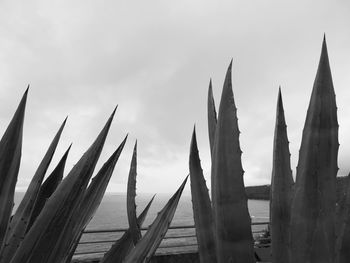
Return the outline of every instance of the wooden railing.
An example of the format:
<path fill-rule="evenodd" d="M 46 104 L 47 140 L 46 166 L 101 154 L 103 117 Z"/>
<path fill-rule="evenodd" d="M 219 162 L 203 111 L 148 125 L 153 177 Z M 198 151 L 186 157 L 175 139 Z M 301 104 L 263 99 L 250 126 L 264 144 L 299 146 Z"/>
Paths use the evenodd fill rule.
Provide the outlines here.
<path fill-rule="evenodd" d="M 87 257 L 90 255 L 101 256 L 110 249 L 111 245 L 118 240 L 127 229 L 125 228 L 115 228 L 111 229 L 97 229 L 84 231 L 83 235 L 80 241 L 77 249 L 74 255 L 81 257 Z M 156 252 L 156 254 L 186 253 L 198 251 L 194 225 L 183 225 L 181 226 L 170 226 L 167 232 Z M 252 225 L 253 236 L 256 237 L 262 234 L 266 229 L 269 222 L 254 222 Z M 141 228 L 142 232 L 145 233 L 149 228 Z"/>

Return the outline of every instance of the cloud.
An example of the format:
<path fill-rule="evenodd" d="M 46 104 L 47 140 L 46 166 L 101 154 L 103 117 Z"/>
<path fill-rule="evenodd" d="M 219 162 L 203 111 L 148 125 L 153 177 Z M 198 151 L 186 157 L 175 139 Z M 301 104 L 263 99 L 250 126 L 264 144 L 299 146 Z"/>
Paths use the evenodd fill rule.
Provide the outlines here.
<path fill-rule="evenodd" d="M 218 107 L 223 80 L 229 61 L 233 58 L 233 86 L 238 113 L 246 185 L 269 183 L 272 163 L 272 141 L 278 85 L 282 86 L 291 152 L 293 171 L 297 163 L 303 124 L 319 57 L 323 32 L 327 34 L 329 52 L 339 111 L 340 135 L 339 165 L 341 174 L 347 174 L 350 151 L 346 146 L 349 123 L 347 119 L 350 110 L 347 106 L 349 99 L 350 38 L 348 32 L 350 5 L 345 1 L 330 2 L 326 1 L 296 3 L 295 1 L 178 1 L 174 2 L 162 1 L 143 2 L 139 1 L 38 1 L 31 2 L 1 1 L 0 9 L 0 131 L 4 131 L 27 84 L 31 84 L 25 123 L 23 153 L 19 184 L 22 188 L 33 174 L 49 143 L 64 118 L 68 115 L 68 122 L 53 162 L 53 167 L 72 141 L 73 145 L 66 167 L 71 168 L 92 142 L 115 106 L 119 105 L 98 169 L 119 144 L 124 136 L 129 132 L 129 140 L 118 164 L 108 191 L 121 191 L 126 181 L 134 140 L 139 139 L 139 192 L 174 191 L 188 171 L 188 155 L 190 139 L 194 122 L 197 127 L 199 147 L 203 167 L 209 184 L 210 164 L 206 117 L 206 98 L 209 78 L 213 79 L 215 99 Z"/>

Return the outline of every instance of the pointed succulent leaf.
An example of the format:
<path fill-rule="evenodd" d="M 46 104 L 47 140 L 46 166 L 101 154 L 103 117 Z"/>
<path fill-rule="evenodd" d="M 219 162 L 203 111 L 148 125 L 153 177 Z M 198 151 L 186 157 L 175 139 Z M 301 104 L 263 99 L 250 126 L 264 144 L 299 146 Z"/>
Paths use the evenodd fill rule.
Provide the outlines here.
<path fill-rule="evenodd" d="M 336 218 L 337 222 L 336 227 L 336 260 L 333 262 L 340 263 L 347 263 L 350 256 L 350 198 L 350 173 L 346 180 L 346 189 L 345 194 L 338 204 Z"/>
<path fill-rule="evenodd" d="M 336 235 L 338 240 L 341 234 L 341 229 L 347 216 L 346 214 L 347 214 L 349 207 L 348 207 L 350 200 L 350 196 L 348 195 L 350 190 L 350 173 L 345 177 L 340 180 L 342 186 L 339 190 L 339 197 L 337 194 L 336 213 Z"/>
<path fill-rule="evenodd" d="M 13 117 L 0 141 L 0 212 L 0 247 L 3 244 L 11 215 L 14 199 L 15 186 L 17 181 L 18 173 L 20 165 L 22 144 L 23 126 L 28 89 L 27 89 L 24 94 Z"/>
<path fill-rule="evenodd" d="M 115 112 L 114 110 L 111 116 L 95 141 L 85 153 L 61 183 L 46 203 L 43 209 L 22 242 L 16 253 L 12 259 L 11 263 L 46 263 L 54 250 L 56 245 L 62 243 L 64 228 L 72 218 L 72 216 L 81 203 L 85 191 L 103 147 L 105 140 Z"/>
<path fill-rule="evenodd" d="M 132 238 L 131 229 L 129 228 L 123 235 L 120 239 L 115 242 L 110 249 L 104 256 L 101 260 L 100 263 L 122 263 L 125 258 L 134 246 Z M 156 195 L 154 195 L 137 219 L 137 221 L 140 227 L 141 227 L 143 223 L 149 209 L 152 203 L 155 196 Z M 65 262 L 68 263 L 70 262 Z"/>
<path fill-rule="evenodd" d="M 175 213 L 177 206 L 178 202 L 180 198 L 188 177 L 187 177 L 179 188 L 164 207 L 158 214 L 158 215 L 151 225 L 146 233 L 140 241 L 136 245 L 134 249 L 129 253 L 124 262 L 124 263 L 139 262 L 149 262 L 151 258 L 154 254 L 160 243 L 165 235 Z"/>
<path fill-rule="evenodd" d="M 106 190 L 109 182 L 112 175 L 117 162 L 124 148 L 128 136 L 126 136 L 116 150 L 110 157 L 92 180 L 84 196 L 81 208 L 80 207 L 82 218 L 82 225 L 84 229 L 92 218 L 100 204 Z"/>
<path fill-rule="evenodd" d="M 138 223 L 140 227 L 142 226 L 146 217 L 150 207 L 156 195 L 157 194 L 154 194 L 146 206 L 138 217 L 137 219 L 137 223 Z"/>
<path fill-rule="evenodd" d="M 335 229 L 336 185 L 338 146 L 338 131 L 337 110 L 334 90 L 327 51 L 326 43 L 324 39 L 318 68 L 312 92 L 303 132 L 301 145 L 300 149 L 296 180 L 295 193 L 292 206 L 291 229 L 291 262 L 316 262 L 320 263 L 325 262 L 333 262 L 335 255 Z"/>
<path fill-rule="evenodd" d="M 215 227 L 217 256 L 218 262 L 223 262 L 248 263 L 255 262 L 254 256 L 252 232 L 251 231 L 251 219 L 248 211 L 247 198 L 245 191 L 243 179 L 243 172 L 241 158 L 241 152 L 239 141 L 239 133 L 237 115 L 237 111 L 234 100 L 232 88 L 231 74 L 232 60 L 227 71 L 221 98 L 215 135 L 215 140 L 212 158 L 212 178 L 213 182 L 212 197 Z"/>
<path fill-rule="evenodd" d="M 212 81 L 210 80 L 208 92 L 207 106 L 208 122 L 208 126 L 209 140 L 211 155 L 213 151 L 214 142 L 215 138 L 215 132 L 217 121 L 217 115 L 215 107 L 215 103 L 213 95 L 212 85 Z"/>
<path fill-rule="evenodd" d="M 200 161 L 197 144 L 196 137 L 196 133 L 194 128 L 193 132 L 190 151 L 189 164 L 191 187 L 193 214 L 195 225 L 196 234 L 198 246 L 199 257 L 201 263 L 216 263 L 216 255 L 214 233 L 214 225 L 211 204 L 208 191 L 201 166 Z"/>
<path fill-rule="evenodd" d="M 136 208 L 136 204 L 135 200 L 136 196 L 136 186 L 137 164 L 137 143 L 136 141 L 134 148 L 130 168 L 128 180 L 127 191 L 127 212 L 129 225 L 133 240 L 134 244 L 136 244 L 141 237 L 141 233 L 139 225 L 137 223 Z"/>
<path fill-rule="evenodd" d="M 66 119 L 65 119 L 55 136 L 50 145 L 45 155 L 33 177 L 23 198 L 11 220 L 8 232 L 6 236 L 5 246 L 2 248 L 0 256 L 0 262 L 9 262 L 13 256 L 19 245 L 22 241 L 26 232 L 31 216 L 42 182 L 57 146 L 62 132 L 66 122 Z"/>
<path fill-rule="evenodd" d="M 70 251 L 75 248 L 84 230 L 92 218 L 101 202 L 108 184 L 113 173 L 116 164 L 127 140 L 127 135 L 120 145 L 105 163 L 96 175 L 92 180 L 85 193 L 80 207 L 76 211 L 71 220 L 64 230 L 64 236 L 61 243 L 56 245 L 55 249 L 52 253 L 49 262 L 53 263 L 57 262 L 61 262 L 71 254 Z"/>
<path fill-rule="evenodd" d="M 79 244 L 80 238 L 81 240 L 82 233 L 81 233 L 78 238 L 78 242 L 75 242 L 74 246 L 69 249 L 69 253 L 63 258 L 64 259 L 59 262 L 63 263 L 71 263 L 72 261 L 72 259 L 77 248 Z"/>
<path fill-rule="evenodd" d="M 271 185 L 270 198 L 270 229 L 272 240 L 272 262 L 282 262 L 289 263 L 287 255 L 288 255 L 290 246 L 289 241 L 290 233 L 289 229 L 291 213 L 292 192 L 293 180 L 290 162 L 289 142 L 288 142 L 286 122 L 285 121 L 281 91 L 279 88 L 278 100 L 277 105 L 274 137 L 273 150 L 273 159 Z"/>
<path fill-rule="evenodd" d="M 60 182 L 62 181 L 63 177 L 66 160 L 71 147 L 71 145 L 70 145 L 57 165 L 50 175 L 48 177 L 43 183 L 41 187 L 36 201 L 34 207 L 30 220 L 27 230 L 27 233 L 41 211 L 47 200 L 52 194 L 56 189 Z"/>
<path fill-rule="evenodd" d="M 347 176 L 341 179 L 342 188 L 339 192 L 339 196 L 337 196 L 336 213 L 336 227 L 337 237 L 339 236 L 338 233 L 340 232 L 340 228 L 342 224 L 345 219 L 348 207 L 346 206 L 349 204 L 348 201 L 350 201 L 348 194 L 350 190 L 350 172 Z"/>

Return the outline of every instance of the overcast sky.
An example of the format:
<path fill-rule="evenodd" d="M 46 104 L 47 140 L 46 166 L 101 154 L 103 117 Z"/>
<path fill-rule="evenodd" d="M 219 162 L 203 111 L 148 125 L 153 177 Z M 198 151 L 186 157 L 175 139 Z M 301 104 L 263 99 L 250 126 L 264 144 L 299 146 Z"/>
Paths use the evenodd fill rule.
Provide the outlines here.
<path fill-rule="evenodd" d="M 218 106 L 227 65 L 233 58 L 233 89 L 238 111 L 245 185 L 266 184 L 270 182 L 275 111 L 278 88 L 281 84 L 292 157 L 292 170 L 295 175 L 303 125 L 320 54 L 323 34 L 326 33 L 329 54 L 338 107 L 339 128 L 339 175 L 346 175 L 350 169 L 350 2 L 346 0 L 324 1 L 265 0 L 249 1 L 205 1 L 201 0 L 115 1 L 4 1 L 0 3 L 0 134 L 4 132 L 27 85 L 32 85 L 29 92 L 24 130 L 23 152 L 17 189 L 24 190 L 31 179 L 49 144 L 64 118 L 68 115 L 68 121 L 49 172 L 53 169 L 70 143 L 74 143 L 67 161 L 66 173 L 71 169 L 95 138 L 116 105 L 119 106 L 98 166 L 99 168 L 129 132 L 129 139 L 116 168 L 108 188 L 109 192 L 125 192 L 134 141 L 138 139 L 138 192 L 173 192 L 188 173 L 189 147 L 193 126 L 196 122 L 199 149 L 205 176 L 210 187 L 210 169 L 206 106 L 209 78 L 213 79 L 214 95 Z"/>

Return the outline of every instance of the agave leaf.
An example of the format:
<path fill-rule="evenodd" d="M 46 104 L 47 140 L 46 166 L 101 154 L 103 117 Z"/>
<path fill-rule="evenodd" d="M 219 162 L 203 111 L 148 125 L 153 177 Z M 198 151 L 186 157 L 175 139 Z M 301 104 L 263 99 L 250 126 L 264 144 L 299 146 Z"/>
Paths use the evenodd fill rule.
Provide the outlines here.
<path fill-rule="evenodd" d="M 127 140 L 127 135 L 125 138 L 117 149 L 105 163 L 94 178 L 92 180 L 84 195 L 83 200 L 79 208 L 73 216 L 71 222 L 64 228 L 64 237 L 61 238 L 62 242 L 55 247 L 55 251 L 53 251 L 49 260 L 52 263 L 65 261 L 69 256 L 74 254 L 74 251 L 84 230 L 92 218 L 101 202 L 108 184 L 113 173 L 116 164 Z M 73 253 L 71 253 L 72 249 Z"/>
<path fill-rule="evenodd" d="M 209 87 L 208 92 L 207 106 L 208 122 L 208 130 L 209 136 L 210 150 L 212 155 L 214 144 L 215 136 L 215 132 L 217 121 L 217 115 L 215 107 L 215 103 L 213 95 L 212 84 L 212 80 L 210 79 Z"/>
<path fill-rule="evenodd" d="M 158 214 L 158 215 L 149 228 L 149 229 L 140 241 L 136 245 L 134 249 L 129 253 L 124 262 L 124 263 L 139 262 L 149 262 L 159 245 L 165 235 L 175 213 L 179 199 L 180 199 L 182 192 L 187 180 L 188 176 L 187 176 L 183 183 L 175 193 L 169 200 L 162 210 Z"/>
<path fill-rule="evenodd" d="M 214 232 L 214 228 L 212 211 L 211 204 L 208 191 L 201 166 L 200 161 L 197 144 L 196 137 L 196 133 L 194 128 L 193 132 L 190 152 L 189 165 L 191 184 L 192 205 L 193 209 L 193 214 L 195 225 L 198 247 L 200 262 L 203 263 L 216 263 L 216 256 Z"/>
<path fill-rule="evenodd" d="M 122 263 L 125 258 L 134 246 L 133 242 L 132 235 L 130 228 L 123 234 L 121 238 L 114 243 L 110 249 L 104 256 L 101 260 L 100 263 Z M 155 196 L 156 195 L 154 195 L 137 219 L 137 224 L 141 227 L 144 221 Z"/>
<path fill-rule="evenodd" d="M 25 113 L 25 109 L 28 91 L 28 87 L 23 96 L 13 117 L 0 141 L 0 217 L 0 247 L 4 241 L 13 206 L 15 187 L 17 180 L 21 157 L 22 140 L 23 130 L 23 124 Z"/>
<path fill-rule="evenodd" d="M 283 262 L 288 263 L 289 261 L 287 256 L 289 252 L 290 243 L 289 242 L 290 232 L 289 227 L 290 223 L 291 211 L 292 194 L 293 180 L 290 162 L 289 141 L 288 143 L 287 130 L 284 114 L 281 91 L 279 88 L 276 116 L 275 131 L 274 136 L 273 159 L 270 198 L 270 228 L 272 240 L 272 262 Z"/>
<path fill-rule="evenodd" d="M 87 226 L 89 222 L 92 218 L 100 204 L 112 175 L 117 162 L 124 148 L 128 136 L 125 137 L 119 146 L 116 150 L 106 162 L 92 180 L 85 194 L 84 193 L 84 197 L 80 211 L 81 209 L 82 220 L 81 218 L 83 229 Z"/>
<path fill-rule="evenodd" d="M 27 232 L 28 232 L 38 215 L 39 215 L 47 200 L 52 194 L 56 189 L 59 184 L 62 180 L 63 177 L 66 160 L 71 147 L 71 144 L 68 149 L 66 151 L 56 167 L 44 182 L 40 188 L 36 202 L 27 228 Z"/>
<path fill-rule="evenodd" d="M 243 172 L 241 161 L 241 151 L 239 143 L 239 132 L 237 120 L 236 108 L 233 95 L 231 77 L 232 60 L 227 71 L 221 98 L 215 135 L 215 140 L 212 158 L 212 178 L 213 182 L 212 197 L 215 227 L 216 239 L 217 258 L 218 262 L 225 262 L 246 263 L 255 262 L 254 256 L 252 232 L 251 231 L 251 219 L 248 211 L 247 202 L 243 179 Z"/>
<path fill-rule="evenodd" d="M 19 245 L 22 241 L 26 232 L 29 222 L 43 179 L 54 154 L 62 132 L 66 122 L 66 119 L 65 119 L 55 136 L 38 168 L 33 177 L 24 196 L 15 213 L 12 217 L 6 237 L 6 240 L 2 248 L 0 258 L 0 262 L 9 262 L 13 256 Z"/>
<path fill-rule="evenodd" d="M 132 236 L 133 242 L 136 246 L 136 244 L 141 237 L 141 233 L 140 228 L 137 222 L 136 209 L 135 199 L 136 197 L 136 186 L 137 164 L 137 142 L 136 142 L 134 147 L 132 159 L 129 173 L 127 191 L 127 212 L 130 231 Z"/>
<path fill-rule="evenodd" d="M 341 225 L 345 222 L 343 222 L 346 218 L 346 214 L 349 208 L 348 205 L 350 205 L 350 196 L 347 194 L 350 194 L 350 173 L 349 173 L 343 182 L 342 189 L 340 192 L 340 196 L 338 198 L 337 196 L 336 213 L 336 227 L 337 237 L 339 236 Z"/>
<path fill-rule="evenodd" d="M 322 47 L 322 51 L 305 122 L 299 156 L 295 192 L 292 206 L 291 229 L 291 262 L 316 262 L 320 263 L 325 262 L 333 262 L 335 255 L 335 218 L 336 196 L 336 177 L 338 169 L 337 162 L 338 150 L 339 146 L 338 139 L 338 131 L 337 110 L 334 91 L 328 57 L 326 43 L 324 38 Z"/>
<path fill-rule="evenodd" d="M 349 261 L 349 255 L 350 255 L 349 251 L 350 245 L 349 246 L 350 238 L 350 222 L 347 218 L 344 228 L 342 229 L 343 231 L 341 237 L 340 249 L 338 253 L 337 254 L 338 261 L 336 261 L 334 262 L 341 263 L 348 263 Z"/>
<path fill-rule="evenodd" d="M 348 210 L 349 209 L 348 205 L 350 204 L 350 196 L 347 194 L 350 193 L 350 172 L 347 177 L 345 177 L 342 181 L 342 188 L 339 192 L 339 197 L 337 194 L 336 213 L 336 232 L 337 240 L 341 234 L 341 229 L 343 224 L 346 219 Z"/>
<path fill-rule="evenodd" d="M 56 245 L 61 243 L 64 232 L 64 228 L 71 219 L 72 221 L 72 216 L 81 203 L 84 193 L 101 152 L 109 129 L 115 112 L 115 109 L 111 116 L 95 141 L 85 153 L 61 183 L 46 203 L 42 211 L 25 237 L 19 248 L 10 263 L 47 263 L 50 256 Z"/>
<path fill-rule="evenodd" d="M 209 140 L 211 156 L 213 155 L 213 151 L 215 140 L 215 134 L 217 122 L 217 115 L 215 107 L 215 103 L 213 95 L 212 84 L 212 80 L 210 79 L 209 87 L 208 92 L 207 106 L 208 124 L 208 128 Z M 214 183 L 215 181 L 212 177 L 211 179 L 211 189 L 215 189 Z M 212 190 L 212 199 L 213 197 L 214 192 Z M 213 176 L 213 175 L 214 174 L 210 175 Z"/>
<path fill-rule="evenodd" d="M 338 204 L 336 218 L 337 222 L 336 229 L 336 258 L 335 263 L 347 263 L 350 256 L 350 199 L 350 173 L 347 178 L 347 184 L 345 194 Z"/>

